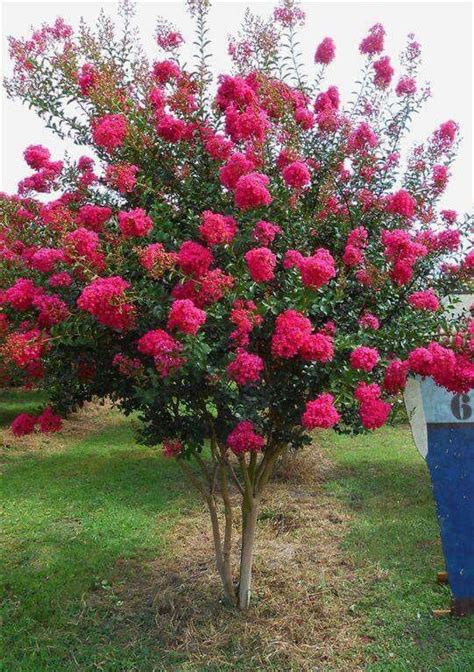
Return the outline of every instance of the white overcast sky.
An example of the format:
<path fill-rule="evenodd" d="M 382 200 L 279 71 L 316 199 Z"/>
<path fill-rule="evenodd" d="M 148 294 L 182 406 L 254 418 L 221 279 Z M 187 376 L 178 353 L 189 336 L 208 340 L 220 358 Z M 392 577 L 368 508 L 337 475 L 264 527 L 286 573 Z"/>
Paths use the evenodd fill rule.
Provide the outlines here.
<path fill-rule="evenodd" d="M 453 175 L 442 201 L 442 206 L 464 212 L 472 208 L 472 4 L 468 2 L 315 2 L 302 2 L 307 18 L 302 35 L 302 44 L 306 63 L 311 67 L 315 46 L 326 36 L 334 37 L 337 47 L 336 60 L 329 68 L 325 85 L 336 84 L 345 100 L 352 89 L 362 60 L 358 53 L 358 43 L 374 23 L 381 22 L 387 30 L 386 51 L 395 60 L 405 43 L 407 34 L 413 31 L 423 47 L 423 66 L 420 79 L 431 81 L 433 96 L 414 123 L 410 141 L 417 142 L 428 136 L 442 121 L 452 118 L 460 124 L 463 140 L 460 152 L 453 169 Z M 2 92 L 1 107 L 2 141 L 2 172 L 0 176 L 0 191 L 15 192 L 17 183 L 30 171 L 22 160 L 22 153 L 27 144 L 46 144 L 51 150 L 55 159 L 59 159 L 66 148 L 74 156 L 84 153 L 84 148 L 72 148 L 55 137 L 32 112 L 18 102 L 9 101 Z M 37 26 L 43 22 L 50 23 L 59 15 L 73 26 L 77 26 L 80 16 L 94 24 L 101 6 L 111 13 L 116 12 L 116 4 L 107 2 L 78 2 L 63 0 L 63 2 L 2 2 L 2 73 L 8 75 L 10 68 L 7 50 L 7 35 L 26 36 L 31 25 Z M 274 7 L 274 2 L 228 2 L 221 0 L 212 5 L 210 20 L 215 72 L 225 72 L 230 66 L 227 50 L 227 34 L 236 32 L 247 6 L 254 12 L 269 15 Z M 191 22 L 182 2 L 139 2 L 137 20 L 146 50 L 151 58 L 158 57 L 153 38 L 156 17 L 160 15 L 175 23 L 186 38 L 191 41 Z"/>

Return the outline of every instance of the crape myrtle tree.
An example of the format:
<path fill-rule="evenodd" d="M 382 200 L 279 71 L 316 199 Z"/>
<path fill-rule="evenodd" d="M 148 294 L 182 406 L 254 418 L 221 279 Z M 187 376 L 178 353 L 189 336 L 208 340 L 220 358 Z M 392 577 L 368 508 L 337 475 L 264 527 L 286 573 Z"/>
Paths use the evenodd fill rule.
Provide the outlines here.
<path fill-rule="evenodd" d="M 183 35 L 165 21 L 158 21 L 154 61 L 150 64 L 139 47 L 130 4 L 121 5 L 122 29 L 102 14 L 94 29 L 82 24 L 76 34 L 60 19 L 22 39 L 10 39 L 13 73 L 6 83 L 8 95 L 29 105 L 57 135 L 88 148 L 80 159 L 57 161 L 44 146 L 30 145 L 23 155 L 32 172 L 19 183 L 17 195 L 2 195 L 0 326 L 1 380 L 39 386 L 49 393 L 50 405 L 37 417 L 22 413 L 11 424 L 14 435 L 61 429 L 61 417 L 93 398 L 109 398 L 126 414 L 137 413 L 141 420 L 141 443 L 160 445 L 202 495 L 210 511 L 217 567 L 227 601 L 245 610 L 249 606 L 253 551 L 259 502 L 280 455 L 312 443 L 308 432 L 317 428 L 356 434 L 380 427 L 396 414 L 408 373 L 431 376 L 450 391 L 463 392 L 473 387 L 472 324 L 451 321 L 445 298 L 466 282 L 474 262 L 467 235 L 470 220 L 449 209 L 438 212 L 437 203 L 447 184 L 458 139 L 458 127 L 452 120 L 444 123 L 403 158 L 399 146 L 430 90 L 416 82 L 421 48 L 411 34 L 396 73 L 384 49 L 384 28 L 377 23 L 358 45 L 364 70 L 351 99 L 343 105 L 337 88 L 324 82 L 336 53 L 334 41 L 327 37 L 315 48 L 314 65 L 303 69 L 296 30 L 304 23 L 304 12 L 290 0 L 283 1 L 268 22 L 247 12 L 240 33 L 228 41 L 233 70 L 214 79 L 210 66 L 207 1 L 193 0 L 187 4 L 196 24 L 195 60 L 187 66 L 181 57 Z M 241 527 L 239 572 L 233 566 L 233 535 L 238 521 Z"/>

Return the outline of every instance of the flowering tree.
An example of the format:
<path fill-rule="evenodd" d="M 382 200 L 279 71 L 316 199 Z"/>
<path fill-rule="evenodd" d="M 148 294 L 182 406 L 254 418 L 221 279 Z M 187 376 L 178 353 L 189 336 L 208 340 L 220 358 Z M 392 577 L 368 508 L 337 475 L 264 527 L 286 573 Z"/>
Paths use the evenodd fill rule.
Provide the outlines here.
<path fill-rule="evenodd" d="M 142 442 L 162 446 L 164 455 L 175 459 L 206 501 L 211 518 L 217 566 L 227 600 L 245 610 L 249 605 L 253 549 L 259 501 L 281 452 L 311 444 L 308 430 L 333 428 L 339 432 L 355 433 L 380 428 L 396 412 L 408 372 L 430 376 L 451 391 L 462 392 L 473 387 L 472 324 L 450 322 L 441 299 L 460 286 L 472 271 L 474 255 L 462 252 L 469 219 L 435 206 L 446 185 L 457 142 L 458 125 L 448 120 L 403 160 L 398 150 L 411 118 L 430 93 L 415 80 L 421 48 L 410 35 L 397 78 L 384 48 L 384 28 L 375 24 L 358 47 L 365 62 L 356 97 L 343 106 L 336 86 L 322 86 L 336 49 L 332 38 L 325 38 L 315 50 L 314 67 L 308 76 L 300 63 L 297 30 L 305 15 L 291 0 L 277 7 L 270 23 L 247 13 L 241 31 L 228 44 L 235 72 L 218 77 L 215 95 L 209 65 L 206 0 L 192 0 L 188 5 L 196 24 L 196 60 L 189 68 L 180 61 L 181 33 L 160 20 L 155 38 L 163 55 L 150 65 L 138 47 L 129 4 L 122 5 L 123 32 L 102 14 L 95 31 L 82 24 L 77 36 L 61 19 L 34 32 L 27 40 L 10 39 L 13 73 L 6 83 L 8 94 L 30 105 L 59 136 L 90 148 L 92 156 L 56 162 L 42 145 L 28 146 L 23 157 L 33 172 L 20 182 L 16 196 L 2 195 L 0 326 L 1 378 L 40 386 L 49 392 L 51 403 L 38 418 L 22 413 L 11 425 L 15 435 L 60 429 L 62 416 L 93 397 L 109 397 L 125 413 L 139 412 Z M 232 551 L 237 496 L 241 507 L 241 558 L 238 578 L 233 574 Z"/>

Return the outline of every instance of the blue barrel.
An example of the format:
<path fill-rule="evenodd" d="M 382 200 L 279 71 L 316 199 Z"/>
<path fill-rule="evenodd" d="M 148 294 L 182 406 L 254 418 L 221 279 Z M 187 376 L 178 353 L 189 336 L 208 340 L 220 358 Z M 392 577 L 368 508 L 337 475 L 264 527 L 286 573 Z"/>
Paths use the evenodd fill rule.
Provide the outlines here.
<path fill-rule="evenodd" d="M 426 428 L 427 453 L 426 458 L 430 473 L 440 528 L 443 551 L 445 558 L 449 584 L 453 594 L 452 613 L 459 616 L 474 613 L 474 395 L 473 390 L 465 394 L 453 394 L 438 386 L 429 377 L 420 381 L 420 389 Z"/>

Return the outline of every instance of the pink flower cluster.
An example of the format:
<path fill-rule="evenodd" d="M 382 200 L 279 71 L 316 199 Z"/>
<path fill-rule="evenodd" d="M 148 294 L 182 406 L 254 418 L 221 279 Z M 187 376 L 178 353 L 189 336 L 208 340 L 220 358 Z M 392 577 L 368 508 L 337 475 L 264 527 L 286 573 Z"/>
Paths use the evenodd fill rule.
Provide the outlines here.
<path fill-rule="evenodd" d="M 180 354 L 182 348 L 181 344 L 162 329 L 157 329 L 148 332 L 141 337 L 137 344 L 137 348 L 140 353 L 153 357 L 155 365 L 161 376 L 166 377 L 185 362 L 184 358 Z"/>
<path fill-rule="evenodd" d="M 114 164 L 107 166 L 105 174 L 105 179 L 108 184 L 118 190 L 122 194 L 130 193 L 134 190 L 136 183 L 136 176 L 139 171 L 139 167 L 135 165 L 124 163 L 120 164 Z"/>
<path fill-rule="evenodd" d="M 140 250 L 139 255 L 140 264 L 146 269 L 151 277 L 158 279 L 162 277 L 164 273 L 175 265 L 177 261 L 177 254 L 175 253 L 166 252 L 164 246 L 160 243 L 153 243 Z"/>
<path fill-rule="evenodd" d="M 324 429 L 329 429 L 338 423 L 341 417 L 335 407 L 333 394 L 325 393 L 321 393 L 314 400 L 307 402 L 305 410 L 301 419 L 302 425 L 309 430 L 313 430 L 317 428 Z"/>
<path fill-rule="evenodd" d="M 383 27 L 379 22 L 370 28 L 369 33 L 361 42 L 359 46 L 359 49 L 362 54 L 372 55 L 383 52 L 384 42 L 385 31 Z"/>
<path fill-rule="evenodd" d="M 59 431 L 62 426 L 62 421 L 60 417 L 54 413 L 50 407 L 47 407 L 38 417 L 25 413 L 19 414 L 13 421 L 11 425 L 12 432 L 15 436 L 20 437 L 32 433 L 37 425 L 41 433 L 51 433 Z"/>
<path fill-rule="evenodd" d="M 264 282 L 272 280 L 274 277 L 274 269 L 276 265 L 276 257 L 269 248 L 263 247 L 258 248 L 254 248 L 245 253 L 244 258 L 250 273 L 251 278 L 256 282 Z"/>
<path fill-rule="evenodd" d="M 256 223 L 252 232 L 252 237 L 263 246 L 267 246 L 271 244 L 277 235 L 281 232 L 281 228 L 279 226 L 267 221 L 263 220 L 256 221 Z"/>
<path fill-rule="evenodd" d="M 129 211 L 120 211 L 118 214 L 118 220 L 120 231 L 125 237 L 146 236 L 153 228 L 153 220 L 148 216 L 144 210 L 140 208 L 137 208 Z"/>
<path fill-rule="evenodd" d="M 351 368 L 362 370 L 368 372 L 372 371 L 377 364 L 380 358 L 380 356 L 377 349 L 364 346 L 359 346 L 351 352 L 350 361 Z"/>
<path fill-rule="evenodd" d="M 257 312 L 256 304 L 252 301 L 238 300 L 234 302 L 230 315 L 230 321 L 237 328 L 230 334 L 230 338 L 237 347 L 246 347 L 249 343 L 249 336 L 255 327 L 262 323 L 262 318 Z"/>
<path fill-rule="evenodd" d="M 213 261 L 213 255 L 207 248 L 193 241 L 186 241 L 181 246 L 178 253 L 177 260 L 178 264 L 183 272 L 188 275 L 194 276 L 198 278 L 202 277 L 209 269 Z"/>
<path fill-rule="evenodd" d="M 202 310 L 194 305 L 193 301 L 189 299 L 178 299 L 173 302 L 169 315 L 167 325 L 167 329 L 176 329 L 186 334 L 195 335 L 206 320 L 206 313 Z"/>
<path fill-rule="evenodd" d="M 408 303 L 413 307 L 420 310 L 430 311 L 434 312 L 438 310 L 440 306 L 440 303 L 438 298 L 433 290 L 429 289 L 430 290 L 414 292 L 408 296 Z"/>
<path fill-rule="evenodd" d="M 390 275 L 393 281 L 399 285 L 403 285 L 410 281 L 413 275 L 413 267 L 417 259 L 424 257 L 428 252 L 426 246 L 413 240 L 407 231 L 400 229 L 396 229 L 391 231 L 387 230 L 382 232 L 381 239 L 384 246 L 384 255 L 386 259 L 393 262 L 393 266 Z"/>
<path fill-rule="evenodd" d="M 202 222 L 198 229 L 201 236 L 209 246 L 220 245 L 224 245 L 230 243 L 237 233 L 237 223 L 233 217 L 219 214 L 207 210 L 202 213 L 201 218 Z"/>
<path fill-rule="evenodd" d="M 354 396 L 359 402 L 359 412 L 362 424 L 366 429 L 373 430 L 379 428 L 385 424 L 391 411 L 391 405 L 380 398 L 381 394 L 381 389 L 376 383 L 368 384 L 361 382 L 356 389 Z"/>
<path fill-rule="evenodd" d="M 401 216 L 401 217 L 410 218 L 414 216 L 416 207 L 416 201 L 405 189 L 400 189 L 399 191 L 391 195 L 388 199 L 386 208 L 387 212 Z"/>
<path fill-rule="evenodd" d="M 77 215 L 78 223 L 82 226 L 98 233 L 102 231 L 105 223 L 109 220 L 112 214 L 112 210 L 108 207 L 87 204 L 79 208 Z"/>
<path fill-rule="evenodd" d="M 300 161 L 294 161 L 285 166 L 282 171 L 282 177 L 287 186 L 297 189 L 302 189 L 310 184 L 311 180 L 310 173 L 306 164 Z"/>
<path fill-rule="evenodd" d="M 382 385 L 385 391 L 390 394 L 396 394 L 405 388 L 409 367 L 408 362 L 401 361 L 400 359 L 395 359 L 390 361 L 385 371 Z"/>
<path fill-rule="evenodd" d="M 265 440 L 264 437 L 256 433 L 253 423 L 249 421 L 240 421 L 234 428 L 227 438 L 226 442 L 229 447 L 237 456 L 241 456 L 247 452 L 254 452 L 256 453 L 262 450 L 265 444 Z"/>
<path fill-rule="evenodd" d="M 277 358 L 288 359 L 299 355 L 307 361 L 318 361 L 325 363 L 331 360 L 334 355 L 334 348 L 332 338 L 325 332 L 312 333 L 312 326 L 310 320 L 297 311 L 287 310 L 277 317 L 271 343 L 272 355 Z"/>
<path fill-rule="evenodd" d="M 456 353 L 452 350 L 433 342 L 426 347 L 415 348 L 408 356 L 408 364 L 411 371 L 416 374 L 423 376 L 431 376 L 437 384 L 447 389 L 451 392 L 461 394 L 469 391 L 474 385 L 474 364 L 471 357 L 466 354 Z"/>
<path fill-rule="evenodd" d="M 363 250 L 366 247 L 368 238 L 368 231 L 363 227 L 361 226 L 354 229 L 349 233 L 342 258 L 344 264 L 349 267 L 357 266 L 363 263 L 364 259 Z"/>
<path fill-rule="evenodd" d="M 390 59 L 387 55 L 378 60 L 373 63 L 373 67 L 375 71 L 374 84 L 378 87 L 382 89 L 386 89 L 390 85 L 392 78 L 394 74 L 394 70 L 390 63 Z"/>
<path fill-rule="evenodd" d="M 318 248 L 310 257 L 301 257 L 296 264 L 301 274 L 301 279 L 304 285 L 312 289 L 318 289 L 327 283 L 336 276 L 336 272 L 334 259 L 328 250 L 324 248 Z"/>
<path fill-rule="evenodd" d="M 269 178 L 265 175 L 256 172 L 252 172 L 238 178 L 235 188 L 235 203 L 238 208 L 242 210 L 248 210 L 268 206 L 272 201 L 272 196 L 266 188 L 269 182 Z"/>
<path fill-rule="evenodd" d="M 244 385 L 254 383 L 259 381 L 260 375 L 264 368 L 264 363 L 261 357 L 257 355 L 248 352 L 242 349 L 239 349 L 235 357 L 227 367 L 227 374 L 240 385 Z"/>
<path fill-rule="evenodd" d="M 318 46 L 315 53 L 314 58 L 315 63 L 320 64 L 327 65 L 334 60 L 336 48 L 333 39 L 329 37 L 325 37 L 322 41 Z"/>
<path fill-rule="evenodd" d="M 380 322 L 376 316 L 369 312 L 365 312 L 359 319 L 358 322 L 361 327 L 365 329 L 378 330 L 380 327 Z"/>
<path fill-rule="evenodd" d="M 19 311 L 26 311 L 32 307 L 34 299 L 43 292 L 42 288 L 36 287 L 32 280 L 21 278 L 5 291 L 3 301 L 10 304 L 15 309 Z"/>
<path fill-rule="evenodd" d="M 103 148 L 109 153 L 119 147 L 123 144 L 128 132 L 128 123 L 126 118 L 120 114 L 108 114 L 95 120 L 92 125 L 92 134 L 93 140 L 99 147 Z"/>
<path fill-rule="evenodd" d="M 113 277 L 98 278 L 84 288 L 81 293 L 77 301 L 78 307 L 94 316 L 99 323 L 114 330 L 125 331 L 131 328 L 135 321 L 135 307 L 126 301 L 125 294 L 126 290 L 130 287 L 129 283 L 119 276 L 111 276 Z"/>

